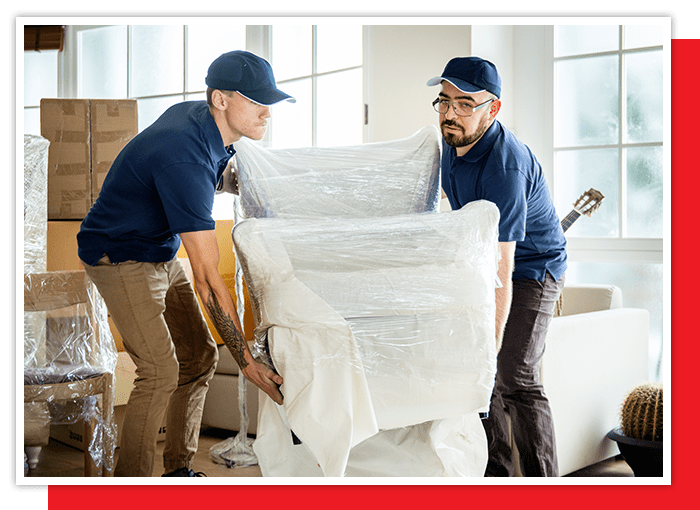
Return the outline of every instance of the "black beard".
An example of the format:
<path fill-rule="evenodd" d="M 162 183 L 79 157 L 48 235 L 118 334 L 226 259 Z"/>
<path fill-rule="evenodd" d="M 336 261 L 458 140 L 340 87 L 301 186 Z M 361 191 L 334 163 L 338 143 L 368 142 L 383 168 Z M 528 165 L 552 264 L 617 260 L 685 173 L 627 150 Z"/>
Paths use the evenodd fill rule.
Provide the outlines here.
<path fill-rule="evenodd" d="M 452 132 L 446 132 L 443 128 L 442 131 L 443 137 L 446 143 L 452 147 L 458 148 L 468 146 L 478 141 L 488 128 L 489 126 L 485 118 L 480 123 L 476 131 L 470 135 L 465 135 L 463 127 L 454 121 L 447 119 L 442 122 L 441 127 L 448 126 L 457 128 L 462 132 L 461 136 Z"/>

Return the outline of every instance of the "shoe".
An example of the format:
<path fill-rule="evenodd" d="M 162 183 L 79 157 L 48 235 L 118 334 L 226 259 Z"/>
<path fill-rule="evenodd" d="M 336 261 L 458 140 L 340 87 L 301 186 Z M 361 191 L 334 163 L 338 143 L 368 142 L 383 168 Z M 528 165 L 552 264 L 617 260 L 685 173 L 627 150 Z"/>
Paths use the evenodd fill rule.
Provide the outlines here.
<path fill-rule="evenodd" d="M 183 467 L 169 473 L 161 475 L 164 477 L 207 477 L 203 472 L 195 472 L 189 468 Z"/>

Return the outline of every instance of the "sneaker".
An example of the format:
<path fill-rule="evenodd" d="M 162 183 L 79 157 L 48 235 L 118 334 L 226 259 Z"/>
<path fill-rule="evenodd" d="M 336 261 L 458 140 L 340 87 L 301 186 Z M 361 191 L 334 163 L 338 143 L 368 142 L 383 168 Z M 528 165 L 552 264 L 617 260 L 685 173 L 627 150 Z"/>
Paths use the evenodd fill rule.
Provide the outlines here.
<path fill-rule="evenodd" d="M 203 472 L 195 472 L 189 468 L 183 467 L 169 473 L 161 475 L 164 477 L 207 477 Z"/>

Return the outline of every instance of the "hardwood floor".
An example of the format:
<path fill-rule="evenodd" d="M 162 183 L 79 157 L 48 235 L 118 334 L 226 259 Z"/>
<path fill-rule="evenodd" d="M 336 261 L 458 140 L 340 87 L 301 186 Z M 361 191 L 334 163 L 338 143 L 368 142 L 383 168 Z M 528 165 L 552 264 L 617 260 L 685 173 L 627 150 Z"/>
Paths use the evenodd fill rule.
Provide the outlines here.
<path fill-rule="evenodd" d="M 83 452 L 75 448 L 51 439 L 48 445 L 42 449 L 39 462 L 36 468 L 28 472 L 27 477 L 35 478 L 48 477 L 83 477 Z M 194 460 L 193 470 L 203 472 L 209 477 L 262 477 L 259 466 L 239 468 L 229 468 L 223 465 L 215 463 L 209 458 L 209 448 L 233 436 L 233 432 L 220 429 L 204 428 L 200 437 L 199 448 Z M 632 471 L 624 460 L 618 457 L 614 457 L 566 476 L 571 477 L 633 477 Z M 159 477 L 163 474 L 162 459 L 163 442 L 159 442 L 153 477 Z M 119 450 L 115 453 L 118 457 Z"/>
<path fill-rule="evenodd" d="M 83 452 L 73 447 L 64 444 L 51 438 L 49 444 L 42 449 L 37 467 L 27 473 L 27 477 L 83 477 Z M 198 450 L 195 455 L 193 468 L 194 472 L 203 472 L 209 477 L 262 477 L 259 466 L 232 469 L 220 464 L 214 463 L 209 457 L 209 451 L 211 447 L 235 435 L 235 433 L 227 430 L 208 428 L 202 430 Z M 158 442 L 153 477 L 160 477 L 164 472 L 162 455 L 164 442 Z M 115 454 L 118 460 L 119 448 Z"/>
<path fill-rule="evenodd" d="M 624 459 L 620 455 L 610 458 L 567 475 L 564 477 L 634 477 L 633 473 L 631 469 Z"/>

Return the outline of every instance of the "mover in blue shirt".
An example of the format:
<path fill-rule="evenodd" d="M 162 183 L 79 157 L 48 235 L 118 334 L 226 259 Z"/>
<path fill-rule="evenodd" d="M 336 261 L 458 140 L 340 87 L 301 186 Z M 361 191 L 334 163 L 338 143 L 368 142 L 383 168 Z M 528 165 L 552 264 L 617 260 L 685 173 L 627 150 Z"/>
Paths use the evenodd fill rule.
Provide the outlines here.
<path fill-rule="evenodd" d="M 514 464 L 505 417 L 505 409 L 510 414 L 515 441 L 519 452 L 521 470 L 525 476 L 558 476 L 555 439 L 550 406 L 539 378 L 539 367 L 544 350 L 546 333 L 563 285 L 566 266 L 566 242 L 540 165 L 531 151 L 496 119 L 501 106 L 501 81 L 498 71 L 492 63 L 477 57 L 457 57 L 449 61 L 441 76 L 429 79 L 428 86 L 441 85 L 441 90 L 433 105 L 438 114 L 443 140 L 441 172 L 443 190 L 454 210 L 472 201 L 483 199 L 495 203 L 500 210 L 499 241 L 501 252 L 498 275 L 502 285 L 496 292 L 496 343 L 498 351 L 497 375 L 488 418 L 483 420 L 489 445 L 489 458 L 485 476 L 513 476 Z"/>
<path fill-rule="evenodd" d="M 80 259 L 105 300 L 111 316 L 136 367 L 137 380 L 127 403 L 115 476 L 152 476 L 157 434 L 167 409 L 164 476 L 196 476 L 191 467 L 197 445 L 205 396 L 218 359 L 218 352 L 201 311 L 194 290 L 176 256 L 182 241 L 193 269 L 194 282 L 205 309 L 245 376 L 280 405 L 283 398 L 279 390 L 282 377 L 253 359 L 244 338 L 232 297 L 218 269 L 219 255 L 212 210 L 216 187 L 234 150 L 232 144 L 244 136 L 258 141 L 264 136 L 271 103 L 294 99 L 277 88 L 270 63 L 249 52 L 235 51 L 222 54 L 210 65 L 206 79 L 207 101 L 183 102 L 172 107 L 124 147 L 110 169 L 99 196 L 83 222 L 77 238 Z"/>

